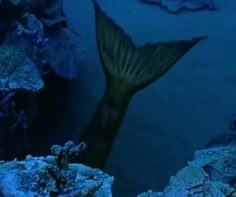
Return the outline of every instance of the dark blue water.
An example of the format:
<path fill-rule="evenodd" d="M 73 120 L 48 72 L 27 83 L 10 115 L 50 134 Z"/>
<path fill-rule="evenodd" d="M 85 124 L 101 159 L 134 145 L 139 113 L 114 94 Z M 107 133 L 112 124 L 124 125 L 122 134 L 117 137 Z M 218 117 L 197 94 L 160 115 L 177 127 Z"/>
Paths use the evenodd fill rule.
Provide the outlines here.
<path fill-rule="evenodd" d="M 130 104 L 121 127 L 113 145 L 105 170 L 109 174 L 115 177 L 113 192 L 116 197 L 131 197 L 149 189 L 161 191 L 168 182 L 170 176 L 174 175 L 180 169 L 186 165 L 187 161 L 191 159 L 194 151 L 201 148 L 217 135 L 232 130 L 229 123 L 234 119 L 233 115 L 236 111 L 236 93 L 235 89 L 236 83 L 236 60 L 235 56 L 236 46 L 236 24 L 235 15 L 236 3 L 232 0 L 226 0 L 222 3 L 218 2 L 219 10 L 215 11 L 203 10 L 181 12 L 177 14 L 170 13 L 158 6 L 143 4 L 136 0 L 99 0 L 98 2 L 103 10 L 120 26 L 131 36 L 138 46 L 148 42 L 154 42 L 188 39 L 199 36 L 207 36 L 207 38 L 194 47 L 182 58 L 163 77 L 135 95 Z M 32 154 L 47 154 L 47 151 L 52 144 L 63 143 L 70 139 L 77 139 L 78 135 L 86 126 L 89 121 L 104 90 L 105 84 L 104 75 L 99 57 L 96 43 L 94 10 L 91 1 L 70 0 L 64 2 L 65 14 L 70 27 L 77 31 L 81 36 L 79 40 L 75 39 L 87 52 L 85 61 L 79 65 L 79 77 L 70 81 L 56 76 L 45 78 L 47 87 L 34 98 L 36 109 L 28 108 L 29 113 L 36 113 L 33 123 L 32 130 L 28 135 L 27 141 Z M 11 141 L 11 137 L 4 136 L 2 141 L 6 139 L 17 146 L 8 148 L 13 155 L 18 146 L 16 140 Z M 4 27 L 0 25 L 0 29 Z"/>

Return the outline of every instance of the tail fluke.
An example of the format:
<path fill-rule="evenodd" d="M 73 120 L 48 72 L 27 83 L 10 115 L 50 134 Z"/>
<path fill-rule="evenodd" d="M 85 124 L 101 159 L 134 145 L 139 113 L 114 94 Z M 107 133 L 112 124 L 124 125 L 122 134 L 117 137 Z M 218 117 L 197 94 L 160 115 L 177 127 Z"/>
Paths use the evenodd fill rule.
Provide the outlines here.
<path fill-rule="evenodd" d="M 87 128 L 82 134 L 78 140 L 86 143 L 87 147 L 85 151 L 80 157 L 79 161 L 91 166 L 99 168 L 103 168 L 108 156 L 117 132 L 121 124 L 130 101 L 135 92 L 142 89 L 162 76 L 188 51 L 201 40 L 205 37 L 200 37 L 189 40 L 177 41 L 153 44 L 146 44 L 143 46 L 137 47 L 129 36 L 110 18 L 102 11 L 96 1 L 94 0 L 94 4 L 96 19 L 96 32 L 98 49 L 105 74 L 107 83 L 105 93 L 97 107 L 96 111 Z"/>
<path fill-rule="evenodd" d="M 109 17 L 101 10 L 98 4 L 94 1 L 95 12 L 96 18 L 96 27 L 97 43 L 100 56 L 105 73 L 108 78 L 112 77 L 116 77 L 121 78 L 132 84 L 133 87 L 139 90 L 145 87 L 162 76 L 187 52 L 195 45 L 206 37 L 200 37 L 194 38 L 190 40 L 184 40 L 151 44 L 146 44 L 142 46 L 138 47 L 135 45 L 130 36 Z"/>

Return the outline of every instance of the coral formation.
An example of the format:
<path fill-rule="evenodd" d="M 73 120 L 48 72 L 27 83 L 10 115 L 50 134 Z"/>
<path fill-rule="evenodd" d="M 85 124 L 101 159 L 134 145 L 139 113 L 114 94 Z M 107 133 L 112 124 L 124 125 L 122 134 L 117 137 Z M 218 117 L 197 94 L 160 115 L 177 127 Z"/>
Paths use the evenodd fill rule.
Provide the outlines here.
<path fill-rule="evenodd" d="M 195 152 L 192 161 L 188 162 L 188 165 L 179 171 L 175 176 L 171 177 L 168 186 L 166 186 L 163 192 L 155 192 L 149 191 L 141 194 L 137 197 L 158 197 L 181 196 L 212 196 L 223 197 L 227 196 L 231 197 L 236 196 L 236 184 L 235 180 L 236 176 L 236 170 L 235 166 L 236 162 L 236 145 L 225 145 L 216 147 L 202 149 Z"/>
<path fill-rule="evenodd" d="M 5 44 L 1 46 L 0 47 L 0 90 L 3 91 L 9 91 L 17 89 L 25 89 L 31 91 L 37 91 L 44 87 L 43 86 L 44 84 L 38 71 L 35 65 L 31 59 L 27 57 L 23 50 L 20 49 L 13 45 Z"/>
<path fill-rule="evenodd" d="M 80 150 L 81 146 L 76 146 L 71 142 L 67 142 L 64 147 L 55 146 L 51 148 L 55 154 L 44 157 L 35 157 L 29 156 L 23 161 L 18 161 L 16 160 L 8 162 L 0 162 L 0 196 L 24 197 L 26 196 L 30 197 L 51 196 L 73 196 L 84 197 L 88 196 L 99 197 L 103 196 L 106 197 L 111 197 L 111 186 L 113 182 L 113 178 L 102 172 L 96 169 L 92 169 L 81 164 L 76 164 L 64 163 L 64 165 L 58 165 L 62 163 L 57 161 L 63 160 L 68 157 L 66 153 L 72 153 L 73 149 Z M 64 157 L 60 157 L 62 152 L 63 152 Z"/>
<path fill-rule="evenodd" d="M 79 73 L 79 67 L 85 57 L 85 51 L 78 41 L 77 37 L 68 26 L 63 11 L 62 0 L 45 0 L 41 1 L 29 0 L 16 0 L 8 1 L 4 0 L 0 2 L 0 96 L 0 102 L 1 139 L 0 144 L 1 153 L 0 158 L 11 159 L 15 157 L 19 158 L 19 152 L 22 152 L 21 160 L 25 156 L 26 152 L 25 147 L 27 137 L 32 130 L 33 121 L 39 112 L 37 104 L 38 97 L 43 91 L 38 94 L 34 94 L 45 87 L 44 79 L 56 77 L 70 79 L 78 77 Z M 20 147 L 15 148 L 14 138 L 20 139 L 16 142 Z M 13 154 L 13 149 L 5 147 L 10 147 L 11 142 L 15 149 Z M 75 43 L 71 42 L 73 33 Z"/>
<path fill-rule="evenodd" d="M 9 19 L 6 26 L 5 22 L 6 22 L 5 18 L 0 17 L 0 33 L 4 34 L 6 38 L 5 38 L 4 42 L 10 42 L 13 44 L 23 46 L 25 52 L 34 62 L 39 67 L 46 63 L 58 75 L 69 79 L 78 77 L 79 70 L 79 66 L 85 58 L 86 50 L 77 44 L 74 44 L 75 39 L 72 40 L 72 35 L 79 35 L 69 27 L 63 12 L 62 0 L 58 1 L 56 0 L 36 1 L 32 0 L 28 1 L 22 0 L 17 2 L 17 9 L 21 11 L 16 17 L 9 14 L 15 9 L 15 5 L 11 6 L 12 2 L 4 2 L 0 3 L 0 8 L 7 6 L 10 11 L 5 14 Z M 55 60 L 55 56 L 59 57 L 57 61 Z M 80 42 L 77 37 L 76 41 Z"/>

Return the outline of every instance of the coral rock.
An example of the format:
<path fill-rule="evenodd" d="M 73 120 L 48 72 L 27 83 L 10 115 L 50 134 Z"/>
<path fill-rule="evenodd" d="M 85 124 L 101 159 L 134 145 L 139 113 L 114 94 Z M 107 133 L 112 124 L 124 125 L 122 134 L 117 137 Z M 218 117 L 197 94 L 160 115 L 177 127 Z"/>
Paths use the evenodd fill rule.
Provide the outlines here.
<path fill-rule="evenodd" d="M 0 163 L 0 196 L 23 197 L 27 196 L 28 197 L 57 196 L 64 197 L 75 196 L 83 197 L 87 196 L 96 197 L 111 197 L 111 186 L 113 181 L 113 177 L 111 177 L 99 170 L 90 168 L 81 164 L 68 164 L 67 168 L 58 169 L 56 160 L 56 156 L 38 157 L 27 156 L 26 160 L 22 161 L 18 161 L 4 162 Z"/>
<path fill-rule="evenodd" d="M 37 91 L 43 88 L 44 84 L 38 71 L 35 65 L 31 59 L 27 57 L 23 50 L 21 50 L 14 45 L 6 44 L 5 44 L 0 47 L 0 90 L 3 91 L 9 91 L 17 89 L 25 89 L 31 91 Z"/>
<path fill-rule="evenodd" d="M 172 13 L 176 13 L 182 10 L 195 10 L 204 9 L 215 10 L 217 9 L 215 4 L 213 0 L 141 0 L 142 2 L 151 4 L 155 4 L 159 6 L 163 7 Z"/>

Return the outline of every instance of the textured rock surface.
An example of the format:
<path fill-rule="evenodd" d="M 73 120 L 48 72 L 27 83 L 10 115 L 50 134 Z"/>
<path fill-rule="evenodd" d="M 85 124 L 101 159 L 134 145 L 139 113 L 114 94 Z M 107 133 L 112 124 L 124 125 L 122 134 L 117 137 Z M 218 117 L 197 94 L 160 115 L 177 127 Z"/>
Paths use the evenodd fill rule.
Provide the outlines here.
<path fill-rule="evenodd" d="M 113 177 L 111 177 L 96 169 L 92 169 L 81 164 L 69 164 L 66 168 L 59 169 L 57 165 L 57 160 L 55 156 L 41 157 L 34 157 L 28 156 L 25 161 L 20 161 L 2 162 L 0 165 L 0 196 L 23 197 L 28 196 L 26 197 L 57 196 L 63 197 L 76 196 L 82 197 L 84 196 L 105 197 L 111 197 L 111 186 L 113 181 Z"/>
<path fill-rule="evenodd" d="M 213 0 L 141 0 L 141 1 L 146 3 L 155 4 L 161 6 L 165 8 L 170 12 L 174 13 L 178 12 L 182 10 L 191 10 L 206 9 L 215 10 L 216 8 L 215 4 Z"/>
<path fill-rule="evenodd" d="M 232 196 L 236 196 L 235 182 L 236 174 L 236 145 L 230 145 L 218 147 L 208 148 L 196 151 L 194 155 L 193 161 L 189 162 L 187 166 L 179 171 L 175 176 L 171 177 L 168 185 L 162 193 L 149 191 L 141 194 L 137 197 L 171 197 L 178 196 L 183 197 L 194 196 L 198 197 L 202 196 L 217 197 Z"/>
<path fill-rule="evenodd" d="M 0 91 L 8 91 L 18 89 L 24 89 L 32 91 L 36 91 L 41 89 L 42 87 L 43 89 L 44 84 L 38 71 L 35 65 L 32 60 L 28 58 L 24 52 L 15 46 L 13 45 L 12 45 L 5 44 L 0 47 Z"/>
<path fill-rule="evenodd" d="M 57 74 L 62 77 L 68 78 L 70 79 L 78 77 L 80 65 L 85 60 L 86 50 L 82 47 L 80 47 L 79 33 L 68 26 L 63 10 L 63 0 L 49 0 L 45 1 L 23 0 L 15 0 L 10 2 L 4 1 L 0 1 L 0 12 L 5 12 L 0 16 L 0 34 L 5 35 L 3 42 L 8 43 L 14 43 L 14 45 L 24 48 L 24 51 L 31 60 L 31 64 L 34 62 L 39 71 L 43 70 L 42 74 L 52 69 Z M 7 20 L 2 15 L 3 15 L 10 19 L 6 24 L 2 22 Z M 20 14 L 14 14 L 16 7 Z M 6 25 L 12 27 L 6 29 Z M 5 86 L 9 85 L 7 81 L 3 83 L 7 83 Z M 5 10 L 5 5 L 9 9 Z M 27 66 L 27 68 L 33 68 L 28 66 Z M 29 62 L 27 59 L 27 65 Z M 28 90 L 27 88 L 23 87 L 23 88 Z"/>
<path fill-rule="evenodd" d="M 231 145 L 227 146 L 216 147 L 205 149 L 199 150 L 194 153 L 194 160 L 188 163 L 191 165 L 195 166 L 199 168 L 203 168 L 210 178 L 210 180 L 215 181 L 219 181 L 230 184 L 236 177 L 236 145 Z"/>

